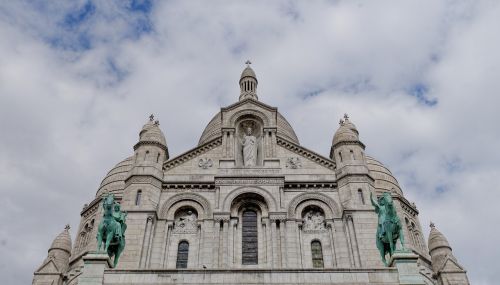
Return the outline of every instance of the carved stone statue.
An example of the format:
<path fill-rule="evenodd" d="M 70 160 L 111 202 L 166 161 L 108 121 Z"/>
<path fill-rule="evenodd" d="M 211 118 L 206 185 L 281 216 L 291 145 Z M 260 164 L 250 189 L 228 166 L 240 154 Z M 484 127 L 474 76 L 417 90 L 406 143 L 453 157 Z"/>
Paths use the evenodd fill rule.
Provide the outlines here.
<path fill-rule="evenodd" d="M 387 253 L 392 256 L 395 250 L 397 240 L 399 239 L 402 247 L 404 250 L 404 242 L 403 229 L 399 218 L 397 215 L 392 198 L 389 193 L 385 192 L 378 200 L 378 202 L 374 201 L 373 197 L 373 193 L 370 193 L 371 204 L 375 207 L 375 211 L 378 215 L 378 224 L 376 236 L 376 244 L 381 256 L 382 260 L 387 267 L 388 265 L 385 257 Z"/>
<path fill-rule="evenodd" d="M 196 215 L 193 211 L 189 210 L 188 211 L 180 213 L 180 215 L 176 218 L 175 225 L 175 229 L 177 232 L 182 231 L 180 232 L 185 232 L 196 231 L 197 227 L 197 217 Z"/>
<path fill-rule="evenodd" d="M 126 214 L 121 211 L 118 203 L 115 203 L 113 194 L 108 194 L 103 200 L 103 218 L 98 226 L 97 239 L 98 251 L 101 251 L 102 242 L 105 241 L 104 250 L 111 259 L 114 255 L 114 268 L 118 263 L 119 258 L 125 247 L 125 238 L 124 233 L 126 229 L 125 218 L 126 220 Z"/>
<path fill-rule="evenodd" d="M 321 230 L 325 229 L 324 217 L 322 213 L 320 211 L 314 210 L 310 210 L 304 215 L 303 222 L 303 230 Z"/>
<path fill-rule="evenodd" d="M 244 135 L 242 143 L 243 161 L 244 166 L 255 166 L 257 163 L 257 139 L 256 137 L 252 135 L 253 129 L 252 131 L 252 127 L 248 126 L 245 131 L 245 135 Z"/>

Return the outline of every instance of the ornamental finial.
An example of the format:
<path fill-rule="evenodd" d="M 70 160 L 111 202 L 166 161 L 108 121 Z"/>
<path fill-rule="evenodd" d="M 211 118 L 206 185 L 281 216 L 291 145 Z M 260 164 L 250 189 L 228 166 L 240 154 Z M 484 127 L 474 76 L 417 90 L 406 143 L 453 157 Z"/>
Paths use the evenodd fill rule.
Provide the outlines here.
<path fill-rule="evenodd" d="M 70 225 L 68 224 L 66 224 L 64 229 L 67 231 L 70 229 Z"/>
<path fill-rule="evenodd" d="M 248 68 L 250 64 L 251 64 L 253 63 L 249 60 L 248 60 L 244 63 L 248 65 L 247 66 Z"/>
<path fill-rule="evenodd" d="M 435 225 L 431 220 L 430 224 L 430 228 L 435 228 Z"/>
<path fill-rule="evenodd" d="M 349 117 L 347 113 L 345 113 L 344 116 L 345 121 L 348 121 Z"/>
<path fill-rule="evenodd" d="M 152 114 L 149 116 L 149 119 L 152 123 L 154 120 L 154 114 Z"/>
<path fill-rule="evenodd" d="M 159 126 L 160 124 L 159 120 L 156 120 L 154 123 L 155 126 Z"/>
<path fill-rule="evenodd" d="M 341 125 L 341 127 L 344 123 L 344 122 L 341 118 L 339 121 L 339 125 Z"/>

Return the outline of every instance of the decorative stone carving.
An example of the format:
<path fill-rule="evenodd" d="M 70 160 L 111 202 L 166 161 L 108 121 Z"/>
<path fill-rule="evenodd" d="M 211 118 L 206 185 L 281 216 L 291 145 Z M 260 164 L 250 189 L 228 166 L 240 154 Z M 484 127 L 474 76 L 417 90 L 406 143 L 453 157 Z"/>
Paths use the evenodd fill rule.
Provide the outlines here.
<path fill-rule="evenodd" d="M 297 169 L 302 167 L 301 161 L 299 157 L 289 157 L 287 160 L 286 167 L 289 168 L 293 169 Z"/>
<path fill-rule="evenodd" d="M 213 166 L 213 162 L 211 158 L 200 158 L 198 165 L 200 168 L 205 169 L 211 168 Z"/>
<path fill-rule="evenodd" d="M 197 229 L 197 216 L 196 214 L 193 210 L 189 209 L 181 212 L 176 215 L 174 226 L 174 232 L 179 233 L 196 233 Z"/>
<path fill-rule="evenodd" d="M 303 230 L 306 231 L 321 231 L 326 229 L 325 224 L 325 218 L 323 213 L 318 210 L 312 209 L 308 211 L 307 211 L 303 218 Z"/>

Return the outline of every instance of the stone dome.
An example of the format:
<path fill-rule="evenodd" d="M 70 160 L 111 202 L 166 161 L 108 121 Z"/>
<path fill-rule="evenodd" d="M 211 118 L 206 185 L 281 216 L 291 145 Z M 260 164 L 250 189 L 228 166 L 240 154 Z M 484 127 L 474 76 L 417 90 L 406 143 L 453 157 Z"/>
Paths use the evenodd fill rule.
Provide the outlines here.
<path fill-rule="evenodd" d="M 49 247 L 49 251 L 53 249 L 60 249 L 65 251 L 69 253 L 71 252 L 72 246 L 71 238 L 69 232 L 69 225 L 67 225 L 63 231 L 56 237 L 52 243 L 50 249 Z"/>
<path fill-rule="evenodd" d="M 435 249 L 443 247 L 448 248 L 451 252 L 451 248 L 445 236 L 435 227 L 433 223 L 431 223 L 431 228 L 428 241 L 428 247 L 430 252 L 431 252 Z"/>
<path fill-rule="evenodd" d="M 99 196 L 104 193 L 110 193 L 122 191 L 125 187 L 125 179 L 127 176 L 128 172 L 132 169 L 133 165 L 133 156 L 131 156 L 122 161 L 116 165 L 110 170 L 102 181 L 98 190 L 96 196 Z"/>
<path fill-rule="evenodd" d="M 359 136 L 357 133 L 357 129 L 356 132 L 351 129 L 349 125 L 344 124 L 346 123 L 342 123 L 339 128 L 335 133 L 332 141 L 332 145 L 334 146 L 339 143 L 342 142 L 346 142 L 359 141 Z"/>
<path fill-rule="evenodd" d="M 198 145 L 202 145 L 222 135 L 221 127 L 222 123 L 221 113 L 219 111 L 212 119 L 207 125 L 200 138 Z M 277 135 L 289 140 L 294 143 L 299 144 L 299 141 L 293 129 L 287 120 L 278 112 L 277 119 Z"/>
<path fill-rule="evenodd" d="M 159 125 L 158 121 L 154 122 L 150 119 L 143 127 L 139 134 L 139 143 L 149 142 L 150 143 L 158 143 L 166 147 L 167 143 L 165 137 L 163 133 L 159 127 Z"/>
<path fill-rule="evenodd" d="M 400 187 L 398 182 L 389 169 L 380 162 L 371 157 L 366 156 L 366 161 L 370 174 L 375 180 L 375 189 L 378 191 L 387 192 L 391 192 L 395 191 L 402 195 L 402 191 Z"/>
<path fill-rule="evenodd" d="M 240 83 L 242 79 L 246 77 L 252 77 L 257 81 L 256 75 L 253 69 L 249 66 L 247 66 L 243 71 L 240 77 Z"/>

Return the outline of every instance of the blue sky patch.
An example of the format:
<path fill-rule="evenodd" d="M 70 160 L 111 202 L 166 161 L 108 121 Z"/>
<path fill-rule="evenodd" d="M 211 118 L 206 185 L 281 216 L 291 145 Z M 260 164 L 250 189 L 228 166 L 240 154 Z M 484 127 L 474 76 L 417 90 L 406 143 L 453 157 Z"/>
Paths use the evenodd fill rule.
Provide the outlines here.
<path fill-rule="evenodd" d="M 435 106 L 438 102 L 437 99 L 429 99 L 427 95 L 428 95 L 429 91 L 428 87 L 425 84 L 421 83 L 417 83 L 409 88 L 408 93 L 410 95 L 416 98 L 421 103 L 427 106 L 431 107 Z"/>
<path fill-rule="evenodd" d="M 90 18 L 95 12 L 96 8 L 94 4 L 90 1 L 87 1 L 81 8 L 75 11 L 73 11 L 67 14 L 64 18 L 63 22 L 63 26 L 67 28 L 74 28 L 78 26 L 83 22 Z"/>

